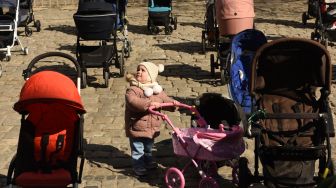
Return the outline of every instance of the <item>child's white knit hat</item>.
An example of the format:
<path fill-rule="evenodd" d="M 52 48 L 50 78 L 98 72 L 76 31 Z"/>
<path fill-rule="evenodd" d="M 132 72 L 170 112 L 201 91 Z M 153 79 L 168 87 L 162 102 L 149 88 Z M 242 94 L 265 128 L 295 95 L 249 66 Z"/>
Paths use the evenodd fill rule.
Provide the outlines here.
<path fill-rule="evenodd" d="M 158 73 L 160 73 L 164 71 L 164 66 L 163 64 L 159 64 L 157 65 L 151 62 L 142 62 L 138 65 L 140 65 L 144 66 L 147 70 L 148 74 L 150 78 L 151 83 L 157 82 L 156 81 L 156 79 L 158 75 Z"/>

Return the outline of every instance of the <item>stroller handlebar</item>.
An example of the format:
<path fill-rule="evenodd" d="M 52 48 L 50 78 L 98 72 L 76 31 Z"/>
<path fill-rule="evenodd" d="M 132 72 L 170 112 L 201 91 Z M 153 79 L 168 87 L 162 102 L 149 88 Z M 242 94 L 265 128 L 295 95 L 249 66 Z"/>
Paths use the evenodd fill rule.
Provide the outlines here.
<path fill-rule="evenodd" d="M 176 107 L 183 108 L 189 110 L 196 116 L 196 120 L 199 126 L 201 127 L 205 127 L 208 125 L 207 123 L 200 114 L 197 109 L 193 106 L 192 106 L 185 104 L 181 103 L 177 104 L 171 103 L 161 103 L 159 107 L 154 106 L 150 106 L 148 109 L 148 111 L 152 114 L 154 114 L 162 117 L 164 121 L 165 120 L 166 120 L 170 126 L 174 129 L 175 128 L 170 120 L 167 115 L 155 110 L 156 109 L 164 107 Z"/>

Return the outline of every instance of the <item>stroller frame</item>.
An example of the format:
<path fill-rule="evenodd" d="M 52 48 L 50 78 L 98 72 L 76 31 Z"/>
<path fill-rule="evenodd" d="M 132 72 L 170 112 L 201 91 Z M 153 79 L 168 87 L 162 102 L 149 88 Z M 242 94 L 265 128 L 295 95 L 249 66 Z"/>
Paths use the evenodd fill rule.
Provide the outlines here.
<path fill-rule="evenodd" d="M 275 186 L 280 185 L 291 187 L 302 187 L 315 185 L 328 176 L 333 174 L 333 165 L 331 157 L 331 150 L 330 137 L 335 137 L 335 132 L 330 108 L 328 104 L 328 96 L 330 93 L 330 83 L 331 73 L 330 56 L 326 49 L 320 44 L 314 41 L 303 39 L 279 39 L 263 45 L 257 52 L 253 60 L 250 83 L 250 93 L 252 97 L 251 100 L 254 100 L 261 93 L 267 93 L 268 90 L 264 91 L 259 88 L 259 83 L 257 83 L 257 72 L 256 68 L 261 65 L 256 65 L 263 52 L 269 52 L 271 46 L 280 44 L 289 46 L 290 42 L 297 43 L 303 46 L 314 46 L 320 53 L 324 53 L 325 61 L 325 74 L 320 83 L 315 83 L 318 87 L 322 87 L 320 97 L 319 112 L 307 113 L 308 112 L 286 113 L 277 112 L 273 113 L 268 113 L 262 110 L 256 110 L 257 104 L 252 105 L 251 110 L 253 114 L 249 114 L 249 127 L 246 136 L 251 137 L 255 139 L 255 144 L 254 173 L 252 174 L 248 167 L 248 160 L 245 158 L 241 158 L 239 162 L 239 181 L 239 188 L 246 188 L 253 183 L 259 183 L 262 181 L 269 181 L 275 184 Z M 307 147 L 301 146 L 265 146 L 261 144 L 262 142 L 261 136 L 269 131 L 260 124 L 260 120 L 265 120 L 267 119 L 280 120 L 285 119 L 308 120 L 315 120 L 313 126 L 317 127 L 313 134 L 321 136 L 312 145 Z M 304 183 L 293 183 L 277 180 L 276 177 L 266 177 L 259 174 L 259 161 L 262 157 L 277 161 L 314 161 L 319 160 L 319 175 L 313 177 L 314 182 Z M 299 132 L 298 135 L 306 136 L 306 132 Z M 270 93 L 274 95 L 278 93 Z M 277 95 L 282 96 L 281 93 Z M 276 46 L 279 48 L 284 48 Z"/>
<path fill-rule="evenodd" d="M 108 36 L 95 36 L 92 38 L 86 33 L 84 37 L 77 34 L 76 51 L 76 57 L 81 67 L 82 87 L 86 87 L 88 83 L 87 80 L 87 68 L 103 68 L 103 75 L 105 88 L 109 86 L 109 80 L 111 76 L 110 70 L 110 66 L 115 65 L 116 68 L 119 68 L 119 76 L 123 78 L 125 71 L 125 57 L 129 57 L 131 49 L 130 45 L 131 45 L 127 38 L 128 34 L 127 28 L 127 24 L 125 24 L 125 15 L 123 14 L 120 19 L 123 19 L 120 29 L 117 28 L 119 12 L 119 0 L 116 0 L 116 8 L 115 13 L 109 13 L 103 15 L 113 16 L 114 25 L 114 29 L 112 29 L 112 34 Z M 76 19 L 87 19 L 96 18 L 102 16 L 99 14 L 79 14 L 75 13 L 74 18 L 76 23 Z M 81 41 L 97 41 L 100 43 L 94 46 L 89 46 L 81 45 Z M 122 50 L 118 50 L 117 43 L 120 39 L 123 43 L 121 49 Z M 123 37 L 118 39 L 118 30 L 122 33 Z M 89 56 L 94 57 L 89 59 Z M 85 61 L 88 60 L 88 62 Z"/>
<path fill-rule="evenodd" d="M 202 52 L 204 53 L 209 49 L 217 49 L 218 45 L 219 31 L 218 25 L 216 19 L 216 15 L 215 0 L 208 0 L 206 4 L 206 10 L 204 18 L 204 27 L 202 31 Z M 210 31 L 211 32 L 213 32 L 212 35 L 213 38 L 211 39 Z"/>
<path fill-rule="evenodd" d="M 10 16 L 5 15 L 1 15 L 0 18 L 4 18 L 4 20 L 0 20 L 0 34 L 3 32 L 13 32 L 13 39 L 11 43 L 4 48 L 0 48 L 0 52 L 5 52 L 5 59 L 6 61 L 10 61 L 11 59 L 11 48 L 15 46 L 17 44 L 19 44 L 22 51 L 23 51 L 24 55 L 27 55 L 28 53 L 28 48 L 23 46 L 19 38 L 17 33 L 18 25 L 19 7 L 19 0 L 16 0 L 15 14 L 13 18 Z M 13 25 L 9 22 L 7 21 L 9 20 L 13 20 Z"/>
<path fill-rule="evenodd" d="M 328 47 L 328 43 L 336 41 L 336 38 L 331 36 L 330 34 L 336 35 L 336 31 L 334 30 L 328 29 L 326 23 L 324 23 L 327 19 L 327 17 L 322 14 L 322 7 L 331 6 L 336 6 L 336 3 L 326 3 L 325 0 L 308 0 L 308 12 L 304 12 L 302 15 L 302 22 L 305 26 L 306 24 L 308 19 L 312 18 L 311 17 L 315 18 L 314 29 L 314 30 L 311 34 L 311 39 L 319 42 L 327 48 Z M 328 20 L 331 21 L 336 22 L 336 18 L 335 20 Z"/>
<path fill-rule="evenodd" d="M 25 34 L 27 37 L 31 36 L 33 32 L 31 28 L 30 29 L 29 24 L 33 22 L 33 27 L 35 27 L 37 32 L 40 32 L 41 30 L 41 24 L 40 20 L 35 20 L 35 18 L 33 8 L 33 0 L 22 0 L 24 1 L 19 0 L 20 2 L 20 9 L 19 13 L 21 13 L 22 10 L 27 9 L 28 11 L 27 19 L 23 21 L 19 19 L 21 22 L 19 23 L 19 27 L 23 27 L 25 28 L 24 30 Z"/>

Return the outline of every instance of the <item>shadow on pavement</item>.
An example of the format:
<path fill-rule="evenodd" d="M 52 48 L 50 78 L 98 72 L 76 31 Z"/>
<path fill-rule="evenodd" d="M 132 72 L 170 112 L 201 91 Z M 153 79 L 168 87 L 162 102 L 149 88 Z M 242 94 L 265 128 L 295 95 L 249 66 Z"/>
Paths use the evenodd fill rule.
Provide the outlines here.
<path fill-rule="evenodd" d="M 295 28 L 314 28 L 314 23 L 307 23 L 305 26 L 301 21 L 287 20 L 277 19 L 261 18 L 255 18 L 254 21 L 256 23 L 267 23 L 287 26 Z"/>
<path fill-rule="evenodd" d="M 204 24 L 202 23 L 188 22 L 180 22 L 182 23 L 178 23 L 182 26 L 191 26 L 200 28 L 204 28 Z"/>
<path fill-rule="evenodd" d="M 149 33 L 149 31 L 147 31 L 147 26 L 145 25 L 135 25 L 129 24 L 128 27 L 128 31 L 135 34 L 139 34 L 148 35 Z"/>
<path fill-rule="evenodd" d="M 57 31 L 62 32 L 69 35 L 76 35 L 76 28 L 74 26 L 66 25 L 49 25 L 49 27 L 48 27 L 44 30 L 53 31 Z"/>
<path fill-rule="evenodd" d="M 218 75 L 217 74 L 215 78 L 211 76 L 210 71 L 206 70 L 202 70 L 201 67 L 188 65 L 188 64 L 170 64 L 165 65 L 165 71 L 160 74 L 160 75 L 170 77 L 176 77 L 188 79 L 191 79 L 196 82 L 203 84 L 207 84 L 213 86 L 221 86 L 220 80 L 220 76 Z M 210 62 L 209 65 L 210 67 Z"/>
<path fill-rule="evenodd" d="M 0 174 L 0 187 L 5 187 L 6 185 L 6 180 L 7 176 L 2 174 Z"/>
<path fill-rule="evenodd" d="M 202 44 L 201 42 L 189 41 L 191 42 L 187 41 L 189 42 L 173 43 L 167 43 L 157 44 L 153 45 L 161 48 L 164 50 L 170 50 L 179 52 L 183 52 L 191 54 L 200 53 L 202 53 Z"/>

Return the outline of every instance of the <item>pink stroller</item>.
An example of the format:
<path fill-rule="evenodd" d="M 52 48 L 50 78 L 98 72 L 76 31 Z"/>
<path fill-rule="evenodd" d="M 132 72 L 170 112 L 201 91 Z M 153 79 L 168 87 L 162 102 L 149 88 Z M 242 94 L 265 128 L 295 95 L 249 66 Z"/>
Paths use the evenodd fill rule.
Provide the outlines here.
<path fill-rule="evenodd" d="M 202 118 L 196 108 L 181 103 L 178 107 L 190 110 L 196 118 L 196 121 L 199 127 L 197 128 L 188 128 L 180 129 L 174 126 L 173 124 L 166 114 L 156 111 L 154 106 L 149 107 L 149 111 L 153 114 L 160 116 L 172 127 L 173 131 L 172 139 L 174 152 L 176 155 L 190 158 L 191 160 L 182 170 L 172 167 L 167 170 L 165 176 L 165 182 L 168 188 L 184 188 L 185 184 L 185 179 L 183 174 L 189 166 L 193 164 L 201 177 L 199 184 L 200 188 L 206 187 L 219 188 L 218 184 L 212 176 L 217 174 L 217 168 L 216 161 L 232 160 L 238 158 L 244 152 L 245 148 L 243 140 L 243 129 L 239 126 L 234 126 L 227 129 L 222 125 L 217 129 L 208 128 L 207 122 Z M 233 182 L 238 183 L 237 169 L 239 167 L 231 162 Z M 175 105 L 172 103 L 163 103 L 160 107 L 170 107 Z"/>

